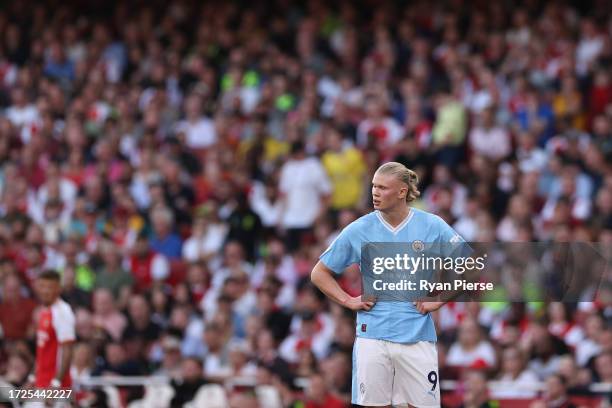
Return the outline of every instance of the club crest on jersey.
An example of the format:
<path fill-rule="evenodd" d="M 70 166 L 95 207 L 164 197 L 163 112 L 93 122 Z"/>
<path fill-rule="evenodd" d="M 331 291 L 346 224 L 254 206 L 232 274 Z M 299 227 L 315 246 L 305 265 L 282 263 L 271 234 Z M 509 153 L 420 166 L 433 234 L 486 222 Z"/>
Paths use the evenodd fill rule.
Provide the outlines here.
<path fill-rule="evenodd" d="M 416 240 L 412 242 L 412 247 L 413 251 L 418 252 L 419 252 L 423 251 L 425 246 L 424 245 L 423 241 L 419 240 Z"/>

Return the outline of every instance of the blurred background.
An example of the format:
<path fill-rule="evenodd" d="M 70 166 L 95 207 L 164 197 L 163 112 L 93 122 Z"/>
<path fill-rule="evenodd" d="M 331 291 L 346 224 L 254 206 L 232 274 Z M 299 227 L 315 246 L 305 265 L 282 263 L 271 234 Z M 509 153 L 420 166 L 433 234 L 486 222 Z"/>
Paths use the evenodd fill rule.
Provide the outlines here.
<path fill-rule="evenodd" d="M 4 383 L 22 387 L 33 365 L 37 306 L 30 284 L 43 269 L 61 271 L 64 297 L 76 313 L 78 339 L 71 369 L 79 402 L 92 406 L 179 407 L 193 399 L 196 407 L 350 407 L 352 345 L 355 333 L 353 314 L 329 302 L 309 281 L 309 271 L 340 229 L 371 209 L 370 183 L 373 172 L 384 161 L 397 160 L 419 173 L 421 196 L 413 206 L 438 214 L 470 242 L 589 241 L 612 245 L 612 3 L 608 1 L 305 1 L 203 2 L 188 0 L 119 2 L 95 1 L 5 2 L 0 9 L 0 318 L 1 329 L 0 370 Z M 604 406 L 612 383 L 612 288 L 604 285 L 596 301 L 569 303 L 453 303 L 435 314 L 444 406 L 529 406 Z M 361 292 L 359 269 L 351 268 L 338 278 L 343 288 L 354 296 Z"/>

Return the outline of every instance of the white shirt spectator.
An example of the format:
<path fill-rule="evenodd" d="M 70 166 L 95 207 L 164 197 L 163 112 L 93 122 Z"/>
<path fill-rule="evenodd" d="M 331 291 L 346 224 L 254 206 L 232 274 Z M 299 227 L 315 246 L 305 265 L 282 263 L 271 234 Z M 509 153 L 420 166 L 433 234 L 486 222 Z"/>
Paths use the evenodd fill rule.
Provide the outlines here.
<path fill-rule="evenodd" d="M 535 147 L 530 150 L 523 149 L 519 147 L 516 152 L 519 165 L 519 168 L 523 173 L 538 172 L 544 169 L 548 161 L 548 156 L 544 150 L 540 148 Z"/>
<path fill-rule="evenodd" d="M 280 261 L 273 274 L 282 282 L 287 284 L 294 285 L 297 283 L 298 277 L 293 257 L 289 255 L 285 255 Z M 254 287 L 258 287 L 262 284 L 265 277 L 265 271 L 266 267 L 265 262 L 262 258 L 255 264 L 251 278 L 251 282 Z"/>
<path fill-rule="evenodd" d="M 193 356 L 201 358 L 205 355 L 205 347 L 202 341 L 202 337 L 205 326 L 203 319 L 192 317 L 185 330 L 185 334 L 182 340 L 181 347 L 181 354 L 184 356 Z"/>
<path fill-rule="evenodd" d="M 511 217 L 506 216 L 502 219 L 497 228 L 496 233 L 498 239 L 503 242 L 510 242 L 515 241 L 518 237 L 519 227 Z"/>
<path fill-rule="evenodd" d="M 571 214 L 573 218 L 580 220 L 584 220 L 588 218 L 591 213 L 592 202 L 585 198 L 578 197 L 574 197 L 573 201 L 571 204 Z M 555 209 L 557 205 L 558 199 L 551 196 L 546 202 L 542 210 L 541 215 L 543 220 L 546 221 L 551 220 L 553 217 Z"/>
<path fill-rule="evenodd" d="M 211 377 L 217 376 L 222 377 L 228 372 L 230 372 L 229 363 L 226 349 L 218 353 L 207 353 L 203 364 L 204 370 L 205 375 Z"/>
<path fill-rule="evenodd" d="M 16 106 L 12 106 L 6 109 L 6 116 L 13 125 L 18 128 L 21 128 L 21 139 L 24 144 L 28 143 L 32 134 L 32 127 L 37 125 L 40 121 L 40 116 L 38 110 L 35 105 L 29 104 L 22 107 Z"/>
<path fill-rule="evenodd" d="M 509 374 L 505 374 L 499 379 L 502 383 L 495 387 L 496 386 L 491 387 L 491 394 L 492 398 L 533 398 L 537 396 L 537 388 L 539 381 L 537 376 L 532 372 L 528 370 L 525 370 L 520 373 L 518 377 L 514 379 Z"/>
<path fill-rule="evenodd" d="M 12 106 L 6 109 L 6 116 L 13 125 L 17 127 L 24 126 L 32 123 L 36 121 L 39 117 L 38 111 L 35 105 L 29 104 L 21 107 L 17 106 Z"/>
<path fill-rule="evenodd" d="M 476 239 L 478 230 L 479 229 L 478 224 L 475 218 L 468 215 L 464 214 L 456 221 L 453 227 L 457 232 L 462 237 L 467 241 L 473 241 Z"/>
<path fill-rule="evenodd" d="M 376 128 L 381 128 L 384 132 L 384 138 L 383 147 L 389 147 L 394 145 L 402 138 L 404 131 L 403 127 L 393 118 L 388 117 L 379 121 L 375 121 L 370 119 L 366 119 L 359 124 L 357 131 L 357 144 L 361 147 L 366 147 L 368 140 L 368 135 L 370 131 Z"/>
<path fill-rule="evenodd" d="M 592 36 L 594 37 L 581 39 L 576 49 L 576 70 L 578 74 L 582 75 L 586 74 L 593 62 L 599 55 L 603 49 L 605 43 L 603 37 L 599 36 Z"/>
<path fill-rule="evenodd" d="M 201 149 L 206 148 L 216 143 L 217 139 L 216 129 L 212 120 L 205 117 L 203 117 L 193 123 L 185 120 L 178 123 L 176 129 L 179 132 L 184 132 L 186 136 L 186 144 L 189 148 L 196 149 Z"/>
<path fill-rule="evenodd" d="M 183 259 L 189 262 L 193 262 L 203 257 L 216 253 L 221 250 L 228 230 L 227 225 L 219 223 L 209 224 L 203 236 L 198 237 L 193 235 L 186 240 L 183 245 L 182 250 Z"/>
<path fill-rule="evenodd" d="M 459 343 L 454 343 L 450 349 L 447 358 L 447 364 L 451 366 L 468 367 L 476 363 L 481 360 L 489 367 L 493 367 L 495 364 L 495 351 L 492 345 L 486 341 L 481 341 L 471 350 L 464 350 Z"/>
<path fill-rule="evenodd" d="M 285 163 L 281 170 L 280 183 L 280 191 L 286 195 L 286 206 L 281 221 L 282 226 L 286 228 L 308 228 L 313 224 L 321 208 L 321 200 L 322 196 L 329 195 L 332 190 L 332 186 L 324 169 L 320 162 L 317 158 L 312 157 L 299 160 L 292 159 Z"/>
<path fill-rule="evenodd" d="M 250 205 L 253 211 L 260 217 L 262 224 L 266 227 L 276 227 L 281 219 L 283 206 L 281 200 L 277 200 L 272 203 L 266 195 L 266 188 L 264 184 L 260 182 L 254 182 L 252 190 L 249 199 Z"/>
<path fill-rule="evenodd" d="M 239 298 L 235 300 L 232 306 L 234 312 L 246 320 L 247 317 L 256 309 L 257 305 L 257 296 L 254 290 L 250 289 Z"/>
<path fill-rule="evenodd" d="M 328 350 L 333 338 L 328 335 L 324 327 L 310 336 L 305 337 L 303 334 L 301 329 L 287 337 L 281 344 L 279 347 L 279 355 L 289 363 L 297 363 L 299 358 L 299 348 L 305 346 L 310 346 L 310 348 L 318 360 L 326 357 Z"/>
<path fill-rule="evenodd" d="M 556 355 L 551 357 L 546 361 L 544 361 L 538 358 L 533 360 L 529 362 L 528 368 L 537 375 L 540 380 L 544 380 L 551 375 L 559 372 L 559 368 L 561 357 Z"/>
<path fill-rule="evenodd" d="M 584 367 L 589 361 L 592 357 L 600 353 L 602 349 L 600 345 L 591 339 L 587 338 L 577 344 L 576 349 L 576 361 L 580 366 Z"/>
<path fill-rule="evenodd" d="M 64 204 L 73 204 L 76 198 L 78 191 L 76 184 L 72 181 L 63 177 L 59 182 L 59 187 L 60 197 Z M 46 203 L 48 196 L 48 188 L 46 184 L 40 187 L 37 193 L 39 203 Z"/>
<path fill-rule="evenodd" d="M 509 155 L 511 151 L 511 146 L 510 137 L 507 131 L 500 127 L 495 126 L 490 128 L 478 127 L 473 128 L 469 135 L 469 139 L 470 147 L 477 153 L 488 158 L 495 160 L 501 159 Z"/>
<path fill-rule="evenodd" d="M 334 320 L 330 314 L 326 312 L 319 312 L 316 318 L 320 327 L 319 334 L 331 341 L 335 335 L 336 325 Z M 297 333 L 301 326 L 302 322 L 302 318 L 299 314 L 295 314 L 292 319 L 290 325 L 290 329 L 291 333 Z"/>
<path fill-rule="evenodd" d="M 482 88 L 474 92 L 469 101 L 469 108 L 472 113 L 478 113 L 482 111 L 490 106 L 494 103 L 493 97 L 488 89 Z"/>

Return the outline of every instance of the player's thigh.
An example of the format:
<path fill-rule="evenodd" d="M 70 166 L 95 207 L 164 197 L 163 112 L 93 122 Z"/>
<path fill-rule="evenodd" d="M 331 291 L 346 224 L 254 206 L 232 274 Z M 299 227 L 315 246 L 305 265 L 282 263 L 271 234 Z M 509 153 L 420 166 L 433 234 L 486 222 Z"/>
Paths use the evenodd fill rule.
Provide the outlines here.
<path fill-rule="evenodd" d="M 437 349 L 434 342 L 419 342 L 412 344 L 394 344 L 392 350 L 392 356 L 395 372 L 393 386 L 392 401 L 394 405 L 402 406 L 427 407 L 440 407 L 440 398 Z"/>
<path fill-rule="evenodd" d="M 386 341 L 358 337 L 355 341 L 353 352 L 352 400 L 352 403 L 363 406 L 375 406 L 380 407 L 391 405 L 393 373 L 393 366 Z"/>

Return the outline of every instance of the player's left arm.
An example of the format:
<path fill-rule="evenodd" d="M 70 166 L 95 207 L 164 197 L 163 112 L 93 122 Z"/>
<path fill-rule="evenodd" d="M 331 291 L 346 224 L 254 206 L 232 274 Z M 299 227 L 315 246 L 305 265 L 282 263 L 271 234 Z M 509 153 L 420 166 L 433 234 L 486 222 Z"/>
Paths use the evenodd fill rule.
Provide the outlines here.
<path fill-rule="evenodd" d="M 53 310 L 53 323 L 59 345 L 59 366 L 53 381 L 53 386 L 59 386 L 59 385 L 70 368 L 72 358 L 73 344 L 76 339 L 75 326 L 75 315 L 67 304 L 65 304 Z"/>
<path fill-rule="evenodd" d="M 73 348 L 73 342 L 69 341 L 59 345 L 60 351 L 60 359 L 61 359 L 59 367 L 54 380 L 56 380 L 58 385 L 61 384 L 63 378 L 70 368 L 72 358 Z"/>
<path fill-rule="evenodd" d="M 439 227 L 438 242 L 441 244 L 440 249 L 444 256 L 457 256 L 457 252 L 461 254 L 465 252 L 466 249 L 470 249 L 465 241 L 453 228 L 439 217 Z M 464 290 L 453 290 L 449 291 L 444 291 L 430 298 L 414 302 L 415 307 L 419 312 L 424 314 L 436 311 L 445 304 L 457 298 L 465 292 Z M 464 273 L 464 277 L 470 280 L 476 279 L 473 273 Z"/>

